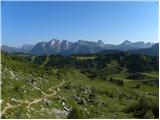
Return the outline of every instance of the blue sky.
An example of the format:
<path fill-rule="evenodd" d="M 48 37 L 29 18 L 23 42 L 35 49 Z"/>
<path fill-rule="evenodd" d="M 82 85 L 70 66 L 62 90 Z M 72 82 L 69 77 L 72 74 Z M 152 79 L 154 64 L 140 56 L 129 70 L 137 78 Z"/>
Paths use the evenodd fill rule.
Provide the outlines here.
<path fill-rule="evenodd" d="M 41 41 L 48 41 L 54 38 L 62 40 L 76 41 L 80 39 L 92 41 L 103 40 L 105 43 L 118 44 L 126 40 L 134 41 L 157 42 L 158 40 L 158 2 L 108 2 L 60 2 L 31 2 L 2 2 L 1 8 L 2 20 L 2 44 L 6 44 L 12 46 L 20 46 L 26 43 L 30 44 L 34 44 Z"/>

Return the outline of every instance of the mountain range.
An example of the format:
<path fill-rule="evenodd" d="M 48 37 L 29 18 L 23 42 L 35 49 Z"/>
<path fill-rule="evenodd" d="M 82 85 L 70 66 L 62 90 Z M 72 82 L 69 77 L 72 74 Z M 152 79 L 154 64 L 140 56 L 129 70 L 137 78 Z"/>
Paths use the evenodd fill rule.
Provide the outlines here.
<path fill-rule="evenodd" d="M 5 45 L 4 45 L 1 47 L 2 51 L 8 52 L 10 53 L 14 53 L 18 52 L 25 53 L 33 55 L 49 55 L 54 54 L 69 55 L 79 53 L 85 54 L 86 53 L 95 53 L 106 50 L 112 50 L 125 51 L 129 51 L 133 53 L 138 53 L 140 52 L 146 54 L 149 52 L 149 55 L 157 55 L 158 50 L 156 49 L 159 49 L 159 44 L 151 43 L 150 42 L 144 43 L 143 41 L 135 42 L 131 42 L 127 40 L 126 40 L 120 44 L 116 45 L 110 44 L 104 44 L 102 40 L 98 40 L 97 42 L 87 41 L 83 40 L 79 40 L 75 42 L 70 42 L 66 40 L 63 40 L 53 39 L 48 42 L 40 42 L 34 45 L 32 45 L 26 44 L 21 47 L 17 48 L 18 47 L 12 47 Z"/>
<path fill-rule="evenodd" d="M 159 56 L 159 44 L 157 43 L 152 46 L 153 47 L 141 49 L 136 50 L 132 50 L 128 51 L 129 53 L 140 54 L 144 54 L 154 56 Z"/>

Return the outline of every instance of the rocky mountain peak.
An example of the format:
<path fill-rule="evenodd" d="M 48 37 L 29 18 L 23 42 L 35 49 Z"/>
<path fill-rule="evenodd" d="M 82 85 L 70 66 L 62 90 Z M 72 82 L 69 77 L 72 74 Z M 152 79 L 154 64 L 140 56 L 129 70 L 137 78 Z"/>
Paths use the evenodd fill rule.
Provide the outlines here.
<path fill-rule="evenodd" d="M 126 40 L 121 44 L 126 45 L 132 44 L 133 43 L 128 40 Z"/>
<path fill-rule="evenodd" d="M 55 46 L 59 45 L 61 41 L 57 39 L 53 39 L 48 42 L 51 46 Z"/>
<path fill-rule="evenodd" d="M 97 42 L 98 46 L 102 47 L 103 46 L 105 45 L 102 40 L 98 40 Z"/>
<path fill-rule="evenodd" d="M 114 44 L 108 45 L 110 44 L 104 44 L 102 40 L 98 40 L 97 42 L 93 41 L 81 40 L 76 41 L 78 42 L 72 42 L 65 40 L 53 39 L 48 42 L 40 42 L 33 46 L 27 45 L 21 48 L 15 48 L 4 46 L 2 46 L 2 50 L 4 51 L 8 51 L 12 53 L 17 52 L 22 52 L 31 54 L 36 55 L 56 54 L 60 54 L 67 55 L 78 53 L 95 53 L 104 50 L 114 50 L 112 49 L 124 51 L 131 50 L 135 50 L 145 48 L 150 48 L 155 43 L 144 43 L 143 41 L 135 42 L 131 42 L 128 40 L 126 40 L 122 43 L 118 45 L 112 45 Z"/>

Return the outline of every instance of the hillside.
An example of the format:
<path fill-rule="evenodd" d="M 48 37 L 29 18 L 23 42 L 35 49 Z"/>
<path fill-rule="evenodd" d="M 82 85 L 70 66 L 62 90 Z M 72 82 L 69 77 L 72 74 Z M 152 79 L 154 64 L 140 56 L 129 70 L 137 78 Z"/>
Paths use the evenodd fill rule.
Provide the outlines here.
<path fill-rule="evenodd" d="M 91 118 L 107 119 L 114 118 L 159 118 L 159 97 L 158 99 L 159 89 L 158 75 L 159 69 L 158 64 L 159 60 L 158 57 L 154 57 L 143 55 L 133 55 L 123 52 L 118 53 L 112 53 L 105 55 L 101 54 L 87 55 L 57 56 L 58 55 L 46 56 L 22 56 L 4 53 L 1 54 L 2 61 L 1 65 L 2 69 L 2 100 L 3 98 L 2 107 L 2 118 L 17 118 L 22 119 L 51 118 L 49 119 L 58 118 L 60 119 L 65 118 Z"/>

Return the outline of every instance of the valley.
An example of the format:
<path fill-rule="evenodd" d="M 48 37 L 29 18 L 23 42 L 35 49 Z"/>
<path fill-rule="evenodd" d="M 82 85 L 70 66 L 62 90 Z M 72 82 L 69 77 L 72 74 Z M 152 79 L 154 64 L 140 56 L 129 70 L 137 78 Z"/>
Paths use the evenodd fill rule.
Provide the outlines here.
<path fill-rule="evenodd" d="M 57 119 L 70 118 L 74 119 L 81 118 L 79 119 L 88 118 L 110 119 L 123 118 L 158 118 L 159 116 L 159 77 L 158 73 L 159 69 L 158 62 L 159 61 L 158 57 L 142 55 L 135 55 L 124 52 L 111 53 L 107 54 L 74 55 L 68 56 L 53 55 L 47 56 L 21 56 L 2 52 L 2 64 L 1 62 L 2 74 L 2 108 L 1 117 L 4 118 L 31 119 L 44 118 Z"/>

